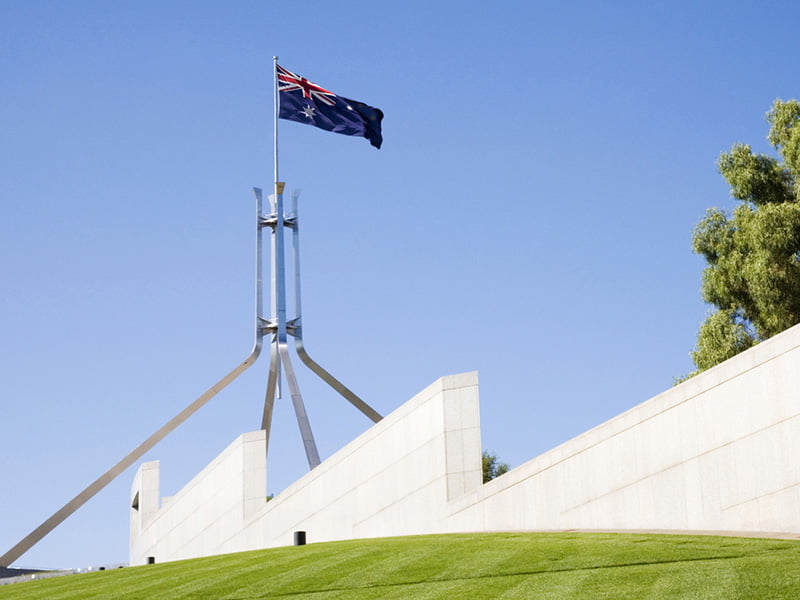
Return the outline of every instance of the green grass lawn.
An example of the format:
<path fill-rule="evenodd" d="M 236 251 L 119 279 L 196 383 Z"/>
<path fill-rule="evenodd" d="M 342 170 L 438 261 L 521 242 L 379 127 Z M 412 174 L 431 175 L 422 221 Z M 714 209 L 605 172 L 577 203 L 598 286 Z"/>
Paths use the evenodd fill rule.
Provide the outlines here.
<path fill-rule="evenodd" d="M 507 598 L 578 599 L 742 598 L 763 600 L 800 598 L 800 542 L 793 541 L 701 536 L 571 533 L 497 533 L 420 536 L 312 544 L 61 577 L 0 587 L 0 599 L 145 599 L 149 600 L 289 598 L 323 600 L 402 599 L 406 600 Z"/>

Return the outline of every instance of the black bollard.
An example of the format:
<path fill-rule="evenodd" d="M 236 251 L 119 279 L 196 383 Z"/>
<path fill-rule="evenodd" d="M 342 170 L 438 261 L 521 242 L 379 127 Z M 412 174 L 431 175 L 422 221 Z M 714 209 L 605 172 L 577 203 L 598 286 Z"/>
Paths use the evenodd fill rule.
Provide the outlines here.
<path fill-rule="evenodd" d="M 299 546 L 306 545 L 306 531 L 294 531 L 294 545 Z"/>

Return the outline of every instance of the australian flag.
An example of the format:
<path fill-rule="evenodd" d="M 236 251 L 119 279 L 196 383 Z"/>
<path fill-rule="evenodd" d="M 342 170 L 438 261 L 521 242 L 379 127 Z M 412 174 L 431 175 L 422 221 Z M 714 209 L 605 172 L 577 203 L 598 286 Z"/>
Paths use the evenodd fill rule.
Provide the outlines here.
<path fill-rule="evenodd" d="M 373 146 L 380 149 L 382 142 L 381 123 L 384 115 L 382 111 L 366 104 L 339 96 L 297 75 L 278 65 L 279 113 L 280 118 L 311 124 L 322 129 L 352 136 L 361 136 L 367 138 Z"/>

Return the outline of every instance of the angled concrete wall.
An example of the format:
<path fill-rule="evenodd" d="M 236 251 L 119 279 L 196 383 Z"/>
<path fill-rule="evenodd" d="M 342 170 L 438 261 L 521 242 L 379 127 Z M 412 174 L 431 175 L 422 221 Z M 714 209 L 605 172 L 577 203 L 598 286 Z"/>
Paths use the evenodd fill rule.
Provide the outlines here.
<path fill-rule="evenodd" d="M 131 497 L 131 564 L 144 564 L 151 555 L 158 560 L 176 559 L 216 554 L 224 542 L 241 530 L 243 523 L 266 505 L 266 459 L 264 451 L 265 435 L 263 431 L 242 434 L 175 496 L 159 499 L 159 461 L 143 463 L 135 477 Z"/>
<path fill-rule="evenodd" d="M 263 433 L 245 433 L 180 492 L 158 508 L 158 463 L 145 463 L 135 477 L 132 494 L 131 545 L 131 564 L 141 564 L 153 555 L 158 561 L 291 544 L 293 530 L 307 530 L 309 542 L 354 538 L 440 532 L 538 529 L 686 530 L 800 533 L 800 336 L 799 325 L 545 453 L 482 486 L 477 378 L 475 373 L 441 378 L 266 504 Z"/>
<path fill-rule="evenodd" d="M 452 531 L 504 529 L 625 529 L 800 533 L 800 326 L 793 328 L 551 450 L 453 503 L 450 524 Z"/>
<path fill-rule="evenodd" d="M 132 508 L 131 564 L 144 564 L 151 555 L 159 562 L 220 553 L 291 544 L 294 530 L 307 530 L 309 542 L 362 537 L 445 532 L 449 500 L 481 485 L 481 458 L 477 374 L 472 373 L 439 379 L 267 503 L 263 431 L 241 436 L 174 497 L 164 501 L 159 511 L 140 514 L 141 507 L 158 501 L 157 464 L 145 463 L 135 477 L 130 498 L 138 498 L 139 510 Z"/>

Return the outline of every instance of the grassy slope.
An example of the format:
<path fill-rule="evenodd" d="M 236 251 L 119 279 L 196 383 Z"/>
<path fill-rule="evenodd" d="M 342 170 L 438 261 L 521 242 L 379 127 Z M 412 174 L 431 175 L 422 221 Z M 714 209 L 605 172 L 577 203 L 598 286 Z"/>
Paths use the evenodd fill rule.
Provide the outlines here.
<path fill-rule="evenodd" d="M 479 600 L 489 598 L 615 599 L 626 598 L 743 598 L 800 599 L 800 543 L 792 541 L 692 536 L 565 533 L 498 533 L 427 536 L 350 541 L 273 549 L 64 577 L 0 587 L 0 599 L 144 599 L 148 600 L 286 598 L 325 600 L 397 599 L 416 600 L 440 598 Z"/>

